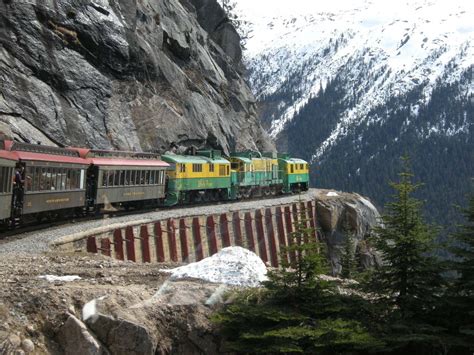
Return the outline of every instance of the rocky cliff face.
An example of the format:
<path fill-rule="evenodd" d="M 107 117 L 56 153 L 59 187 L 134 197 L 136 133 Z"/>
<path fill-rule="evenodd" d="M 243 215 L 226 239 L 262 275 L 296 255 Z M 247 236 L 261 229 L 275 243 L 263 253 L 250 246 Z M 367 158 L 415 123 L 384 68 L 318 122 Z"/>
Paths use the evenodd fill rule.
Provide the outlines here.
<path fill-rule="evenodd" d="M 74 145 L 105 148 L 167 151 L 170 147 L 209 146 L 226 151 L 244 149 L 273 150 L 273 145 L 257 122 L 254 99 L 241 74 L 241 53 L 238 35 L 215 0 L 62 0 L 11 1 L 3 0 L 0 4 L 0 79 L 2 83 L 0 90 L 0 129 L 20 140 L 47 144 Z"/>

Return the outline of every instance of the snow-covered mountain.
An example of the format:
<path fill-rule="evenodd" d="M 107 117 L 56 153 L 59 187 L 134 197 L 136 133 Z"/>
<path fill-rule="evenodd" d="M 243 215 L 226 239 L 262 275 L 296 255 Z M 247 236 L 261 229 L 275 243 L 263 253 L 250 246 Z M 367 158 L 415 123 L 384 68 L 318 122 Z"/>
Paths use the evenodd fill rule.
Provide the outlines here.
<path fill-rule="evenodd" d="M 474 62 L 474 2 L 458 0 L 421 0 L 398 2 L 389 2 L 381 0 L 335 0 L 328 2 L 305 0 L 236 0 L 232 13 L 238 18 L 241 32 L 247 37 L 245 55 L 251 86 L 261 105 L 261 119 L 280 147 L 305 156 L 319 171 L 315 181 L 360 190 L 365 189 L 354 182 L 354 177 L 373 174 L 378 162 L 388 164 L 404 151 L 414 155 L 415 161 L 426 161 L 427 157 L 418 156 L 422 146 L 436 154 L 437 150 L 428 147 L 455 144 L 467 149 L 460 159 L 464 162 L 463 177 L 473 176 L 474 157 L 472 136 L 474 83 L 472 73 Z M 343 164 L 338 176 L 326 172 L 338 164 Z M 432 175 L 428 168 L 422 175 Z M 449 153 L 446 160 L 454 161 Z"/>

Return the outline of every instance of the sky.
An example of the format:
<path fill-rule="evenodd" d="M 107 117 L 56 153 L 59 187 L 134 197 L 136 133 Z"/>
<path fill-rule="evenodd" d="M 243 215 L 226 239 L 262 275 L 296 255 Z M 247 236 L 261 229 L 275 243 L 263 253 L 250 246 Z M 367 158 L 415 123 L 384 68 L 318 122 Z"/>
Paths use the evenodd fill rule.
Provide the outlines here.
<path fill-rule="evenodd" d="M 411 9 L 417 2 L 421 5 L 426 4 L 434 5 L 439 13 L 448 11 L 452 11 L 454 7 L 458 7 L 474 12 L 474 1 L 470 0 L 422 0 L 398 1 L 376 0 L 313 0 L 235 0 L 240 7 L 251 10 L 251 16 L 259 17 L 286 16 L 290 14 L 303 14 L 323 12 L 336 12 L 364 7 L 368 7 L 375 8 L 383 13 L 403 12 L 406 8 L 408 4 Z"/>

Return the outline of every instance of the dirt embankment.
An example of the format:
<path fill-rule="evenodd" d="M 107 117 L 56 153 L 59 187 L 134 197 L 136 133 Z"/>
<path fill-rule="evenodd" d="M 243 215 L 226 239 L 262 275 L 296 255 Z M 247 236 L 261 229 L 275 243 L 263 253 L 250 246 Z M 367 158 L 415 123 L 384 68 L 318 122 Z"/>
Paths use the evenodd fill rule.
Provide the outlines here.
<path fill-rule="evenodd" d="M 107 314 L 116 319 L 121 319 L 120 324 L 131 325 L 133 329 L 124 328 L 125 332 L 122 340 L 112 338 L 120 334 L 106 333 L 112 342 L 128 346 L 124 343 L 136 341 L 139 330 L 138 317 L 146 324 L 148 320 L 154 323 L 155 333 L 150 337 L 157 348 L 156 335 L 160 336 L 160 352 L 164 354 L 186 345 L 183 339 L 188 337 L 205 338 L 209 325 L 207 321 L 208 311 L 193 304 L 175 300 L 173 307 L 168 302 L 166 307 L 140 307 L 149 303 L 170 275 L 159 271 L 166 265 L 126 263 L 99 256 L 79 255 L 56 255 L 51 253 L 39 256 L 4 255 L 0 261 L 0 354 L 57 354 L 64 353 L 75 354 L 84 353 L 84 339 L 77 335 L 77 323 L 70 329 L 63 328 L 70 317 L 75 316 L 79 322 L 82 318 L 82 308 L 90 300 L 103 298 L 103 305 L 98 305 L 99 309 L 107 308 Z M 61 281 L 51 282 L 39 277 L 47 275 L 78 275 L 81 279 L 69 282 Z M 108 347 L 91 332 L 98 345 L 88 353 L 107 353 Z M 213 290 L 207 290 L 204 284 L 195 283 L 193 294 L 209 295 Z M 129 312 L 128 323 L 123 320 L 128 317 L 123 311 L 135 307 L 140 313 Z M 118 348 L 112 353 L 126 353 Z M 69 336 L 69 340 L 65 340 L 65 331 Z M 106 328 L 102 319 L 101 328 Z M 199 352 L 191 347 L 187 350 Z M 186 320 L 180 325 L 180 319 Z M 137 324 L 133 323 L 136 316 Z M 192 313 L 192 320 L 188 319 Z"/>

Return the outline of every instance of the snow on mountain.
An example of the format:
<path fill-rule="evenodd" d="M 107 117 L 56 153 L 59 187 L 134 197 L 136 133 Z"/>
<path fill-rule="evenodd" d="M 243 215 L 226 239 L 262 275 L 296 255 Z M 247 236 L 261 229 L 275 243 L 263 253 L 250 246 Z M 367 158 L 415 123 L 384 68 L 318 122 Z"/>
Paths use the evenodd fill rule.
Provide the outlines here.
<path fill-rule="evenodd" d="M 313 161 L 319 158 L 354 126 L 359 124 L 371 109 L 382 105 L 391 98 L 401 96 L 421 84 L 423 89 L 419 105 L 426 103 L 431 97 L 431 93 L 441 79 L 446 83 L 455 83 L 474 63 L 474 2 L 457 0 L 386 2 L 382 0 L 334 0 L 330 2 L 295 0 L 290 2 L 281 0 L 236 0 L 233 12 L 241 20 L 241 30 L 247 34 L 245 57 L 249 68 L 251 86 L 260 101 L 286 89 L 291 82 L 293 94 L 290 100 L 282 100 L 267 121 L 271 121 L 270 134 L 275 138 L 284 130 L 285 126 L 304 105 L 339 74 L 343 73 L 346 79 L 346 90 L 355 99 L 338 119 L 337 125 L 313 154 Z M 441 134 L 452 135 L 464 131 L 469 124 L 458 127 L 447 127 L 435 121 L 428 130 L 429 134 Z M 462 90 L 466 96 L 474 94 L 474 83 L 472 79 Z M 419 106 L 413 105 L 412 111 L 415 116 Z"/>

